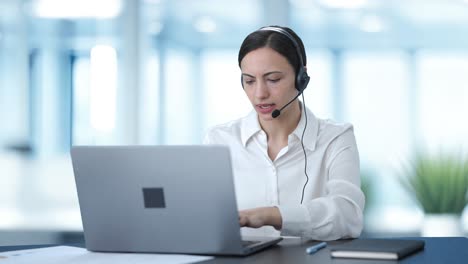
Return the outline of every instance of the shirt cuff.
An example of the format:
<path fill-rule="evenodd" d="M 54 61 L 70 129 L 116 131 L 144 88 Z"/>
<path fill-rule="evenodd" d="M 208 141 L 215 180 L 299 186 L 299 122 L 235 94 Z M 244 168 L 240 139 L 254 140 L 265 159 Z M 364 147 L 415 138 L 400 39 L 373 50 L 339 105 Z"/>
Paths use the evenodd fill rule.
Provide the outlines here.
<path fill-rule="evenodd" d="M 303 205 L 297 206 L 277 206 L 281 214 L 282 220 L 281 236 L 296 236 L 303 237 L 304 226 L 308 224 L 310 221 L 308 213 L 308 209 Z"/>

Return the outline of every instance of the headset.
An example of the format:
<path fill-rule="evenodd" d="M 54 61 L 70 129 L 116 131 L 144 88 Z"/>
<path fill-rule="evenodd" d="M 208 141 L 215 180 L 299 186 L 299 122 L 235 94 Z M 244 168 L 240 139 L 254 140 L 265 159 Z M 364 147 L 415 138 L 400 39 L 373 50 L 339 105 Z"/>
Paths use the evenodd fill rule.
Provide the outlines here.
<path fill-rule="evenodd" d="M 296 50 L 296 52 L 300 62 L 300 65 L 298 70 L 296 74 L 295 85 L 296 88 L 301 94 L 303 91 L 307 86 L 310 80 L 310 78 L 307 73 L 305 66 L 304 58 L 303 57 L 299 46 L 295 38 L 287 31 L 282 28 L 273 26 L 266 26 L 268 27 L 263 27 L 258 30 L 259 31 L 273 31 L 279 33 L 284 36 L 287 37 L 294 46 Z"/>
<path fill-rule="evenodd" d="M 303 57 L 299 46 L 295 38 L 287 31 L 279 27 L 273 26 L 266 26 L 268 27 L 263 27 L 256 31 L 256 32 L 261 31 L 273 31 L 278 33 L 282 35 L 288 39 L 293 45 L 295 48 L 300 64 L 298 70 L 296 74 L 295 83 L 295 87 L 301 94 L 303 91 L 307 86 L 310 80 L 310 78 L 307 73 L 305 66 L 304 58 Z M 241 75 L 241 83 L 243 87 L 243 80 Z M 293 99 L 294 101 L 297 97 Z"/>
<path fill-rule="evenodd" d="M 282 110 L 288 106 L 302 94 L 303 103 L 304 107 L 303 111 L 305 115 L 305 123 L 304 128 L 301 139 L 301 143 L 305 159 L 304 173 L 306 177 L 306 181 L 302 189 L 301 204 L 303 203 L 304 194 L 306 186 L 309 180 L 307 172 L 307 156 L 303 141 L 307 125 L 307 115 L 305 107 L 305 102 L 303 92 L 306 88 L 310 80 L 310 78 L 307 72 L 304 58 L 303 57 L 299 46 L 295 38 L 287 31 L 282 28 L 274 26 L 266 26 L 268 27 L 263 27 L 256 31 L 273 31 L 279 33 L 289 39 L 291 43 L 295 46 L 296 52 L 300 62 L 299 68 L 296 74 L 295 83 L 295 87 L 298 91 L 298 94 L 290 101 L 286 105 L 279 109 L 275 109 L 272 113 L 272 117 L 276 118 L 280 115 Z M 243 85 L 243 81 L 241 76 L 242 87 Z"/>

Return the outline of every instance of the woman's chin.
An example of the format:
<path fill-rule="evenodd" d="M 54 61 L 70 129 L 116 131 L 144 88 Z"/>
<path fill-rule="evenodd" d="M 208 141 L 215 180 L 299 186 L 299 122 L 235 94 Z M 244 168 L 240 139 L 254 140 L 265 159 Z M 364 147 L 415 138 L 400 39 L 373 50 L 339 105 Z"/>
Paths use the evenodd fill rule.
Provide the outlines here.
<path fill-rule="evenodd" d="M 258 113 L 257 111 L 258 117 L 259 119 L 263 121 L 271 121 L 275 119 L 276 118 L 273 118 L 271 113 Z"/>

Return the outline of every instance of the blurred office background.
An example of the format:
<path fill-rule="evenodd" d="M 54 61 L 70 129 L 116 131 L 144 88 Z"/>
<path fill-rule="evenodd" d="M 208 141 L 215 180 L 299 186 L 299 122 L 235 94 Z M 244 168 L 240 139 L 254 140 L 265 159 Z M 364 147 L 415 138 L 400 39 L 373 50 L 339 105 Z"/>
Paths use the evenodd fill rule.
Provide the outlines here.
<path fill-rule="evenodd" d="M 306 46 L 308 71 L 312 79 L 305 93 L 306 104 L 318 117 L 353 123 L 361 157 L 361 163 L 368 201 L 364 236 L 419 236 L 425 214 L 399 182 L 403 164 L 412 158 L 416 150 L 449 152 L 463 155 L 468 140 L 468 0 L 238 0 L 234 1 L 190 0 L 0 0 L 0 245 L 73 242 L 82 240 L 82 228 L 69 151 L 71 145 L 162 144 L 200 144 L 207 127 L 244 116 L 251 108 L 240 85 L 240 71 L 237 64 L 237 50 L 246 35 L 264 25 L 289 25 L 301 36 Z M 465 236 L 468 228 L 468 214 L 466 209 L 460 217 Z"/>

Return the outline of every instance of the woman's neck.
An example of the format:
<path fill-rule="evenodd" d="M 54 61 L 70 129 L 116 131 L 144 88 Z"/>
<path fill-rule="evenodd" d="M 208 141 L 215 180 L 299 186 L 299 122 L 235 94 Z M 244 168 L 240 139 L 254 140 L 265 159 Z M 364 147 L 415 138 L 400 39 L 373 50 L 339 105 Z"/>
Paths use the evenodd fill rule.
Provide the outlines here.
<path fill-rule="evenodd" d="M 301 106 L 298 100 L 294 102 L 287 108 L 283 110 L 280 116 L 270 121 L 259 121 L 262 128 L 266 133 L 268 137 L 268 142 L 282 142 L 287 141 L 288 137 L 296 128 L 299 123 L 301 116 Z"/>

